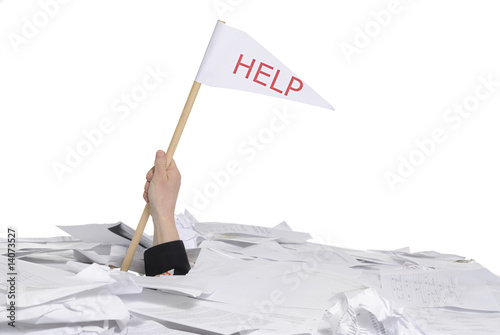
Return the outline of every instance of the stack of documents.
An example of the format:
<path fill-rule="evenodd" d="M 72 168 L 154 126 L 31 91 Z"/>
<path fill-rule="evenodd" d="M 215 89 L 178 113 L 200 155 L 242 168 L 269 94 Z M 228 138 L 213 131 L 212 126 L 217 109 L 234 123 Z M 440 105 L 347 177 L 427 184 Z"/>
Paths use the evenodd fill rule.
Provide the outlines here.
<path fill-rule="evenodd" d="M 257 226 L 210 222 L 198 222 L 189 212 L 177 215 L 176 224 L 186 247 L 192 268 L 186 276 L 144 277 L 143 251 L 153 245 L 151 236 L 144 235 L 129 272 L 119 270 L 134 230 L 122 223 L 59 227 L 71 236 L 48 238 L 18 238 L 16 245 L 16 316 L 15 329 L 7 324 L 9 312 L 4 304 L 0 307 L 0 333 L 7 334 L 277 334 L 347 335 L 424 334 L 498 334 L 500 327 L 500 278 L 477 263 L 456 255 L 442 254 L 434 251 L 413 253 L 407 248 L 393 251 L 348 249 L 308 242 L 312 237 L 307 233 L 294 231 L 284 222 L 272 228 Z M 7 275 L 8 257 L 4 253 L 0 258 L 0 270 Z M 9 284 L 4 279 L 0 284 L 0 294 L 7 295 Z M 1 250 L 6 250 L 6 239 L 0 241 Z"/>

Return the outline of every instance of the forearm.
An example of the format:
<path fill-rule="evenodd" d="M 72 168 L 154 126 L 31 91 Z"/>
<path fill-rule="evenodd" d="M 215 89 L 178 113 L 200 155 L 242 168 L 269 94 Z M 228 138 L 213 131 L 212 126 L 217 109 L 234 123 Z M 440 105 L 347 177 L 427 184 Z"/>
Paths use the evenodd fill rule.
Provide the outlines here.
<path fill-rule="evenodd" d="M 154 245 L 160 244 L 173 241 L 180 239 L 175 223 L 175 218 L 173 214 L 167 215 L 162 217 L 158 216 L 153 216 L 154 230 Z"/>

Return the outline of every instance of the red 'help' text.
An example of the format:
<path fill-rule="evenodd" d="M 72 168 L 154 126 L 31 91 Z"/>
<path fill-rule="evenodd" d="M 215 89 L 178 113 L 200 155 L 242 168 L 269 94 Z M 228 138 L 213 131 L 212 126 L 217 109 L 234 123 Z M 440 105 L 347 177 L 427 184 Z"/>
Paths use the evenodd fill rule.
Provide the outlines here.
<path fill-rule="evenodd" d="M 265 72 L 274 70 L 275 69 L 271 66 L 262 62 L 260 62 L 255 73 L 253 76 L 253 81 L 256 83 L 267 87 L 266 82 L 261 81 L 267 79 L 264 77 L 271 77 L 271 73 Z M 256 60 L 253 58 L 249 65 L 242 62 L 243 54 L 240 54 L 239 58 L 234 69 L 233 74 L 236 74 L 240 66 L 248 69 L 245 78 L 249 79 L 251 73 L 254 67 Z M 303 83 L 298 77 L 292 76 L 285 91 L 284 95 L 287 96 L 291 90 L 297 92 L 303 88 Z M 279 93 L 279 94 L 283 94 L 283 91 L 275 87 L 275 85 L 281 71 L 277 68 L 269 88 Z"/>

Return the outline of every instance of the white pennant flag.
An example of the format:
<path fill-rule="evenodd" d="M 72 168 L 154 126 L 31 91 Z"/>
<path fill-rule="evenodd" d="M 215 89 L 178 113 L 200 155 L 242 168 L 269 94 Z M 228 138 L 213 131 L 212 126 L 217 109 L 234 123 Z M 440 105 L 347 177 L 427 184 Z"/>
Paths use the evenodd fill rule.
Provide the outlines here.
<path fill-rule="evenodd" d="M 200 83 L 212 86 L 248 91 L 296 101 L 334 110 L 332 106 L 306 84 L 288 68 L 252 38 L 244 32 L 228 26 L 222 22 L 218 21 L 195 80 Z"/>

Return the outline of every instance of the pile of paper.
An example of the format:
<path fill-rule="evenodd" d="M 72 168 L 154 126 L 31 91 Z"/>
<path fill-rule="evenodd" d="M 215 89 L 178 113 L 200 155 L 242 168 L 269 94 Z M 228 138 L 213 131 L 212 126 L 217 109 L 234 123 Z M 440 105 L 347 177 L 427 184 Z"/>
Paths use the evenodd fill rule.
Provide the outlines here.
<path fill-rule="evenodd" d="M 18 239 L 16 247 L 17 289 L 15 329 L 7 325 L 8 310 L 0 305 L 0 333 L 47 334 L 337 334 L 347 335 L 370 334 L 498 334 L 500 327 L 500 278 L 475 262 L 457 256 L 430 252 L 412 253 L 407 249 L 392 251 L 361 251 L 310 243 L 310 234 L 294 231 L 284 222 L 273 228 L 223 223 L 199 223 L 187 212 L 177 216 L 177 227 L 187 249 L 192 269 L 186 276 L 144 277 L 143 251 L 152 245 L 151 236 L 144 236 L 129 272 L 123 272 L 118 269 L 125 255 L 133 230 L 122 223 L 60 227 L 72 237 Z M 0 258 L 0 271 L 7 273 L 7 258 L 4 253 Z M 0 293 L 6 295 L 8 290 L 7 281 L 1 280 Z M 6 251 L 6 241 L 2 239 L 0 247 Z"/>

